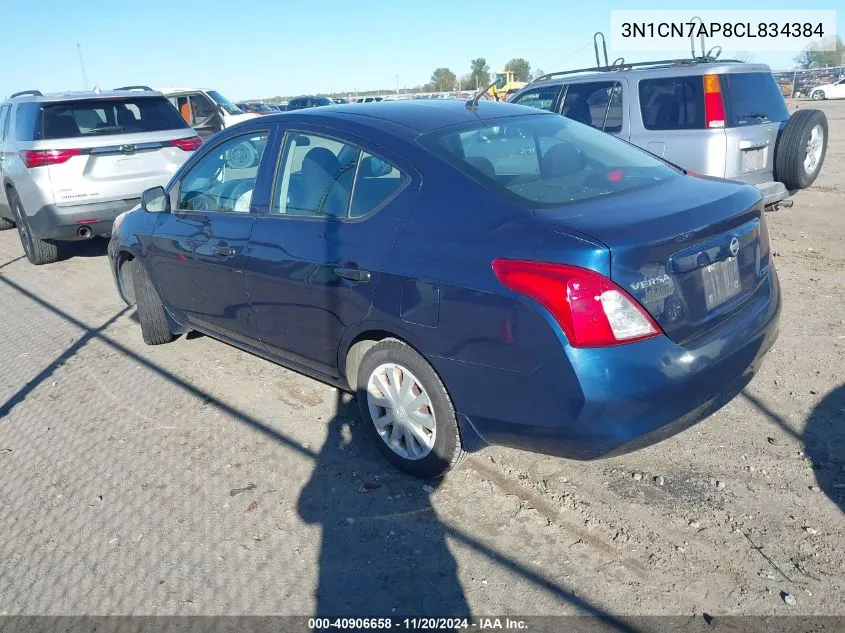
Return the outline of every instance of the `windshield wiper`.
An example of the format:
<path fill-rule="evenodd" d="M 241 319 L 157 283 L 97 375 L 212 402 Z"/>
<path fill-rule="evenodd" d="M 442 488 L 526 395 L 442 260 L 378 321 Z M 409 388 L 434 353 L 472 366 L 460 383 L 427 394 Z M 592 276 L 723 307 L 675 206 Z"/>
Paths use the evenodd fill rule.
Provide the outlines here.
<path fill-rule="evenodd" d="M 124 126 L 109 126 L 107 127 L 102 127 L 91 129 L 84 134 L 102 134 L 111 133 L 117 131 L 124 131 Z"/>

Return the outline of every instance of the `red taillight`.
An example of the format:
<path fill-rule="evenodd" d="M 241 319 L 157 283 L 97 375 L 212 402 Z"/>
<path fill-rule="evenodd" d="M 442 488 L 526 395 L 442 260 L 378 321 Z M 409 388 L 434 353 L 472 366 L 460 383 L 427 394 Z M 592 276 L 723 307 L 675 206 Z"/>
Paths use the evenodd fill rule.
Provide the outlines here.
<path fill-rule="evenodd" d="M 708 74 L 703 76 L 704 93 L 705 109 L 704 107 L 705 119 L 705 126 L 708 128 L 722 128 L 726 127 L 726 120 L 719 76 L 715 74 Z"/>
<path fill-rule="evenodd" d="M 194 136 L 175 140 L 169 142 L 170 145 L 177 147 L 185 151 L 194 151 L 199 148 L 202 143 L 202 139 L 198 136 Z"/>
<path fill-rule="evenodd" d="M 40 166 L 59 164 L 66 162 L 71 158 L 81 154 L 81 150 L 77 149 L 65 149 L 61 150 L 38 150 L 22 151 L 18 153 L 28 169 Z"/>
<path fill-rule="evenodd" d="M 601 347 L 636 341 L 659 335 L 661 330 L 644 309 L 620 287 L 608 278 L 592 270 L 561 264 L 520 260 L 497 259 L 493 263 L 493 270 L 500 282 L 509 289 L 538 301 L 549 311 L 563 330 L 571 345 L 575 347 Z"/>

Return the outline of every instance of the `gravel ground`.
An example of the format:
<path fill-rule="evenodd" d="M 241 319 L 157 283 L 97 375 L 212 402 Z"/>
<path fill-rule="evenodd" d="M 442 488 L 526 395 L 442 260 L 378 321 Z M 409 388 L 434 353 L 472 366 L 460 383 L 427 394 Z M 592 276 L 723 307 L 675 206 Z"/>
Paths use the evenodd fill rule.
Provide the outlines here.
<path fill-rule="evenodd" d="M 133 311 L 125 309 L 113 289 L 103 243 L 91 242 L 61 263 L 37 268 L 26 263 L 15 231 L 0 232 L 0 486 L 1 558 L 0 614 L 453 614 L 778 615 L 845 615 L 845 238 L 845 101 L 821 103 L 831 123 L 831 142 L 822 176 L 788 208 L 767 216 L 784 296 L 780 338 L 757 377 L 742 395 L 704 422 L 661 444 L 622 457 L 585 463 L 497 448 L 486 449 L 434 487 L 394 472 L 360 436 L 361 426 L 347 397 L 329 387 L 202 336 L 183 337 L 171 346 L 144 347 Z"/>

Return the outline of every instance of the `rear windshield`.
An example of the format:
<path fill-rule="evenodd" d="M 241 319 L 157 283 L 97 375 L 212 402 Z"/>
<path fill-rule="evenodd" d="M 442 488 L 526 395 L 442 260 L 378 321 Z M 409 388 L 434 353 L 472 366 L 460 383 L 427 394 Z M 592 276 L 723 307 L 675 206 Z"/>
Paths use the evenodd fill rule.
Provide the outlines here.
<path fill-rule="evenodd" d="M 189 129 L 187 124 L 168 100 L 163 97 L 138 97 L 134 98 L 102 99 L 83 100 L 44 105 L 41 111 L 39 128 L 36 132 L 36 138 L 45 140 L 152 132 L 180 129 Z"/>
<path fill-rule="evenodd" d="M 506 197 L 527 206 L 538 207 L 554 206 L 642 188 L 679 176 L 679 172 L 645 152 L 607 134 L 557 115 L 531 115 L 484 121 L 461 127 L 442 130 L 422 137 L 421 142 L 469 175 Z"/>
<path fill-rule="evenodd" d="M 728 125 L 732 127 L 751 125 L 767 122 L 778 122 L 788 120 L 789 113 L 780 90 L 771 73 L 756 72 L 758 73 L 729 73 L 721 75 L 721 82 L 728 120 Z"/>

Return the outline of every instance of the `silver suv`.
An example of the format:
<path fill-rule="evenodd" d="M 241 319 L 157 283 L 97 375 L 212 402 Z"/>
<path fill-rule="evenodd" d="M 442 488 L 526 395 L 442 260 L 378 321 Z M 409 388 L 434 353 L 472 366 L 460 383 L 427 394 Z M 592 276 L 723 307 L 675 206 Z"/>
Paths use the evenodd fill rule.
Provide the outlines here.
<path fill-rule="evenodd" d="M 36 266 L 58 260 L 59 241 L 87 239 L 96 235 L 110 236 L 113 218 L 138 203 L 143 189 L 164 185 L 202 141 L 162 94 L 154 92 L 112 91 L 44 95 L 34 90 L 14 94 L 0 106 L 0 230 L 17 227 L 27 258 Z"/>
<path fill-rule="evenodd" d="M 594 68 L 546 74 L 527 85 L 511 98 L 509 102 L 549 110 L 617 136 L 687 170 L 707 175 L 743 181 L 759 188 L 766 207 L 775 208 L 797 190 L 810 186 L 820 172 L 827 148 L 828 124 L 823 111 L 802 108 L 791 115 L 768 65 L 718 59 L 702 52 L 701 57 L 630 64 L 621 59 L 609 65 L 605 54 L 605 64 Z"/>

